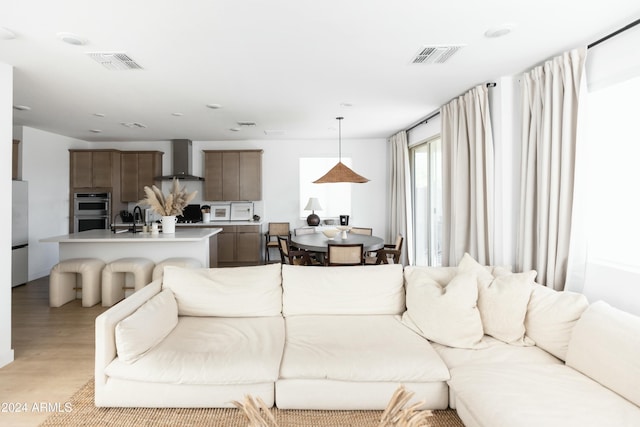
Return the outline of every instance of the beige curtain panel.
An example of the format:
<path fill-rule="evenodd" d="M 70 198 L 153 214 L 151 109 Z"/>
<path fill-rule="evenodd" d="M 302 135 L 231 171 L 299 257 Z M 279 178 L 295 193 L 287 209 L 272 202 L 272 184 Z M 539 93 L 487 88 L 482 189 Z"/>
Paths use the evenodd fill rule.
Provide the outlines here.
<path fill-rule="evenodd" d="M 572 210 L 574 201 L 574 180 L 577 139 L 578 106 L 584 79 L 585 48 L 565 53 L 526 73 L 522 80 L 522 103 L 523 111 L 520 215 L 516 259 L 516 267 L 519 272 L 534 269 L 538 272 L 536 281 L 557 290 L 564 288 L 570 242 Z"/>
<path fill-rule="evenodd" d="M 488 89 L 485 84 L 474 88 L 441 108 L 442 126 L 443 172 L 443 265 L 456 265 L 466 251 L 482 264 L 493 265 L 493 237 L 494 215 L 493 211 L 494 197 L 494 163 L 493 140 L 489 108 Z"/>
<path fill-rule="evenodd" d="M 399 262 L 404 265 L 410 264 L 413 257 L 413 243 L 411 197 L 411 183 L 407 135 L 405 131 L 402 131 L 389 138 L 390 153 L 389 200 L 388 204 L 390 224 L 388 233 L 386 237 L 386 242 L 394 242 L 398 234 L 404 236 L 407 242 L 406 246 L 406 250 L 403 251 Z"/>

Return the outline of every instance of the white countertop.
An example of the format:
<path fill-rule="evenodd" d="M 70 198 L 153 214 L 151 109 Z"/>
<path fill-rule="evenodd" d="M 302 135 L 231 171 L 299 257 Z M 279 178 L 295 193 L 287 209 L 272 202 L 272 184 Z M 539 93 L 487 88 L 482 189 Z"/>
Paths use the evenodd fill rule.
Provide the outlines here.
<path fill-rule="evenodd" d="M 41 239 L 40 242 L 69 243 L 112 243 L 135 242 L 178 242 L 199 241 L 221 232 L 220 228 L 181 228 L 177 228 L 175 234 L 155 234 L 138 232 L 138 233 L 123 232 L 119 233 L 114 233 L 109 230 L 90 230 L 77 233 L 64 235 Z"/>

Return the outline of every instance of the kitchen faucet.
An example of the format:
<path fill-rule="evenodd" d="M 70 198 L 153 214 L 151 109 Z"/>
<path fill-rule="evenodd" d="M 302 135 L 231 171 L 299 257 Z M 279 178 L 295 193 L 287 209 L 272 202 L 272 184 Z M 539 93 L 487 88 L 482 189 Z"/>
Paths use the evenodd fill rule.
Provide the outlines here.
<path fill-rule="evenodd" d="M 141 221 L 143 220 L 143 216 L 141 208 L 140 208 L 137 204 L 133 210 L 133 233 L 136 233 L 136 226 L 137 220 L 139 217 Z"/>

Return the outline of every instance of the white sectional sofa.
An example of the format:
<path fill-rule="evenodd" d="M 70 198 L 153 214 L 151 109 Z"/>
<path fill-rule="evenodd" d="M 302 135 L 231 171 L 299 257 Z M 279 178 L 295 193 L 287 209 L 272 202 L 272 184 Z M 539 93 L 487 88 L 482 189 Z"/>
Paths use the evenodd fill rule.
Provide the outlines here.
<path fill-rule="evenodd" d="M 279 265 L 217 269 L 188 269 L 166 266 L 163 280 L 152 283 L 99 316 L 96 321 L 96 406 L 155 407 L 228 407 L 248 394 L 284 409 L 384 409 L 395 389 L 402 384 L 415 394 L 414 401 L 423 401 L 425 409 L 455 408 L 466 426 L 639 426 L 640 418 L 640 319 L 599 302 L 590 305 L 582 295 L 550 290 L 534 283 L 535 273 L 511 274 L 505 269 L 480 266 L 466 255 L 458 267 L 406 267 L 391 265 L 328 268 Z"/>

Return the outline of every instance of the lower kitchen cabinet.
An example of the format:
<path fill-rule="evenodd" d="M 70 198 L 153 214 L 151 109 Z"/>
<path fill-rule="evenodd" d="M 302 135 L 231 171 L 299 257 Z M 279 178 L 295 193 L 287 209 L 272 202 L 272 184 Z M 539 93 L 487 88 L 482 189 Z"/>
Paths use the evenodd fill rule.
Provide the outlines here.
<path fill-rule="evenodd" d="M 217 234 L 218 248 L 218 266 L 222 267 L 229 266 L 258 265 L 261 263 L 261 237 L 259 225 L 232 225 L 228 226 L 221 226 L 222 231 Z"/>

